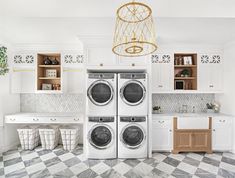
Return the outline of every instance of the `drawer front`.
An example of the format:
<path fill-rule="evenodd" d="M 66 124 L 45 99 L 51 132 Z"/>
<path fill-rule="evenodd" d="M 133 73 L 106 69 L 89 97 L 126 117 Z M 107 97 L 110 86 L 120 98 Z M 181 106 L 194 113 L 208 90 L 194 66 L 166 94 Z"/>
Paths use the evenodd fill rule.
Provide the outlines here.
<path fill-rule="evenodd" d="M 172 118 L 171 120 L 167 119 L 153 119 L 153 121 L 152 121 L 154 125 L 154 128 L 170 128 L 171 130 L 172 126 Z"/>
<path fill-rule="evenodd" d="M 55 123 L 57 124 L 62 123 L 66 124 L 67 123 L 83 123 L 83 119 L 79 117 L 7 117 L 6 116 L 5 123 L 14 124 L 23 123 L 21 124 L 28 123 L 26 124 L 49 123 L 51 124 Z"/>
<path fill-rule="evenodd" d="M 213 118 L 212 120 L 212 124 L 213 128 L 224 127 L 231 127 L 232 125 L 232 119 L 227 117 L 216 117 L 218 118 Z"/>
<path fill-rule="evenodd" d="M 8 117 L 5 119 L 5 123 L 17 123 L 15 124 L 20 123 L 35 123 L 39 122 L 39 119 L 36 117 Z"/>

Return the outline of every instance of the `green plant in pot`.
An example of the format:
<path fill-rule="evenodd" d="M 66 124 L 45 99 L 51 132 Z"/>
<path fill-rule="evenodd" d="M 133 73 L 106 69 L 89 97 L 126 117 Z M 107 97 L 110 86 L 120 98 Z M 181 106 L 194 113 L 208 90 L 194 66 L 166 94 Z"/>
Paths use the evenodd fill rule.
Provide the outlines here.
<path fill-rule="evenodd" d="M 159 114 L 160 112 L 161 114 L 161 107 L 159 106 L 154 106 L 153 109 L 153 113 Z"/>
<path fill-rule="evenodd" d="M 183 69 L 181 73 L 181 76 L 184 77 L 189 77 L 191 72 L 187 69 Z"/>
<path fill-rule="evenodd" d="M 1 46 L 0 49 L 0 75 L 4 75 L 9 72 L 8 66 L 7 63 L 7 48 L 3 46 Z"/>

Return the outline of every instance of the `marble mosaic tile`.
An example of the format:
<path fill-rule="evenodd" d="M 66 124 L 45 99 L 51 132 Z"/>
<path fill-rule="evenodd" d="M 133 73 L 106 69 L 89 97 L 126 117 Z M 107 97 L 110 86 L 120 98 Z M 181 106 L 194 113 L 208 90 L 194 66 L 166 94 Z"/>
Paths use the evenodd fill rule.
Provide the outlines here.
<path fill-rule="evenodd" d="M 182 109 L 182 105 L 187 105 L 188 107 L 188 112 L 192 112 L 193 111 L 193 107 L 195 107 L 195 112 L 205 112 L 206 110 L 206 104 L 215 101 L 215 95 L 213 94 L 156 94 L 152 95 L 152 105 L 155 106 L 161 106 L 161 108 L 163 111 L 164 112 L 179 112 L 181 106 Z"/>

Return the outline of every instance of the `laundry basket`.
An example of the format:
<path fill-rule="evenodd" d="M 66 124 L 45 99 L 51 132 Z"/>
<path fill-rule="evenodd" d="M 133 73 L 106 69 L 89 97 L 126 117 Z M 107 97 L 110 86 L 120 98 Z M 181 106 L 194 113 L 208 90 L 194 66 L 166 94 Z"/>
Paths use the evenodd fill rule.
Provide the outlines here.
<path fill-rule="evenodd" d="M 74 128 L 67 126 L 60 128 L 61 136 L 64 150 L 68 150 L 70 151 L 76 148 L 77 144 L 78 144 L 79 134 L 79 130 L 78 128 Z"/>
<path fill-rule="evenodd" d="M 24 150 L 32 150 L 36 147 L 38 146 L 39 142 L 39 136 L 38 127 L 36 126 L 26 126 L 18 129 L 17 130 L 19 137 L 21 145 L 21 148 Z"/>
<path fill-rule="evenodd" d="M 42 147 L 44 149 L 53 149 L 58 145 L 59 137 L 59 132 L 58 127 L 53 127 L 55 128 L 49 127 L 39 128 L 39 133 L 41 141 Z"/>

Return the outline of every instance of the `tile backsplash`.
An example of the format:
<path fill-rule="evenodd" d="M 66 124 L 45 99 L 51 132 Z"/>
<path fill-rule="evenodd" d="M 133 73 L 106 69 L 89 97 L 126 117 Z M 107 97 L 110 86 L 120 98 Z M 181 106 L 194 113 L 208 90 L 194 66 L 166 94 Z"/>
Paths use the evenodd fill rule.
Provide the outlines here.
<path fill-rule="evenodd" d="M 193 107 L 195 107 L 195 112 L 205 112 L 206 110 L 206 104 L 215 101 L 215 95 L 213 94 L 153 94 L 152 97 L 152 105 L 155 106 L 160 106 L 162 110 L 164 113 L 169 112 L 179 112 L 180 106 L 182 109 L 182 105 L 187 105 L 188 109 L 188 112 L 192 112 L 193 111 Z"/>
<path fill-rule="evenodd" d="M 21 112 L 75 112 L 83 114 L 85 110 L 85 102 L 83 94 L 53 94 L 55 95 L 49 94 L 21 94 Z M 195 109 L 195 112 L 205 112 L 206 108 L 206 103 L 213 102 L 215 101 L 215 94 L 152 94 L 152 106 L 161 106 L 163 112 L 178 112 L 180 106 L 181 108 L 183 104 L 188 106 L 188 112 L 192 112 L 194 105 Z"/>
<path fill-rule="evenodd" d="M 84 95 L 80 94 L 21 94 L 20 98 L 21 102 L 21 112 L 75 112 L 83 114 L 85 109 L 85 106 Z"/>

